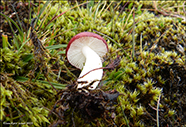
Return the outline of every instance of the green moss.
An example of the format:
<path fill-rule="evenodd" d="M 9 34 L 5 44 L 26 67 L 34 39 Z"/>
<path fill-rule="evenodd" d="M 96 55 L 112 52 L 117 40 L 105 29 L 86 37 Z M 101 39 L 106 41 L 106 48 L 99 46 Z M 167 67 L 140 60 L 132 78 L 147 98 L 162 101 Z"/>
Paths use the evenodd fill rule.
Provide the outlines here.
<path fill-rule="evenodd" d="M 146 117 L 145 112 L 155 113 L 153 110 L 148 108 L 149 104 L 155 107 L 159 96 L 161 94 L 164 92 L 162 88 L 166 87 L 167 82 L 168 78 L 164 76 L 164 72 L 161 70 L 166 70 L 168 66 L 171 66 L 175 64 L 179 64 L 184 65 L 185 58 L 178 55 L 179 54 L 183 55 L 186 50 L 182 51 L 180 47 L 176 49 L 180 43 L 182 47 L 185 41 L 184 37 L 182 42 L 177 38 L 182 38 L 185 34 L 184 27 L 180 24 L 176 18 L 167 17 L 160 15 L 158 18 L 154 13 L 144 10 L 140 15 L 136 15 L 135 21 L 137 21 L 135 30 L 136 52 L 140 52 L 140 45 L 143 51 L 136 55 L 135 61 L 128 60 L 124 55 L 124 53 L 119 50 L 117 45 L 112 43 L 108 40 L 109 46 L 109 53 L 107 57 L 114 58 L 118 54 L 122 57 L 121 62 L 119 67 L 111 72 L 107 71 L 104 78 L 107 81 L 105 85 L 107 89 L 110 88 L 114 88 L 125 95 L 119 98 L 122 107 L 127 118 L 128 124 L 136 126 L 143 126 L 147 124 L 147 119 L 143 118 Z M 126 22 L 127 12 L 122 12 L 119 17 L 107 11 L 100 16 L 94 17 L 96 13 L 89 13 L 89 11 L 82 7 L 80 11 L 76 8 L 61 16 L 56 22 L 57 27 L 61 29 L 61 33 L 66 30 L 75 28 L 75 30 L 71 30 L 64 33 L 62 37 L 59 37 L 59 42 L 56 38 L 56 43 L 68 43 L 71 37 L 78 33 L 85 31 L 92 31 L 94 29 L 112 38 L 118 42 L 126 51 L 130 56 L 132 47 L 131 43 L 133 38 L 131 34 L 128 32 L 132 27 L 133 23 L 133 19 L 131 18 Z M 121 111 L 120 106 L 116 109 L 118 113 L 115 121 L 117 125 L 128 125 Z M 143 6 L 152 6 L 152 2 L 143 2 Z M 140 38 L 142 34 L 142 46 L 140 43 Z M 96 12 L 96 8 L 93 8 L 92 12 Z M 153 122 L 149 122 L 148 125 L 153 125 Z M 170 41 L 174 42 L 172 48 Z M 106 66 L 110 61 L 105 61 Z M 117 10 L 114 14 L 120 14 Z M 139 3 L 135 2 L 135 5 L 139 5 Z M 170 111 L 166 110 L 164 112 L 168 113 Z M 163 95 L 161 99 L 163 101 L 164 97 Z M 169 70 L 165 72 L 169 74 Z M 155 42 L 158 45 L 154 46 Z M 180 33 L 176 32 L 180 30 Z M 160 107 L 164 107 L 163 105 Z"/>
<path fill-rule="evenodd" d="M 116 109 L 116 117 L 113 119 L 114 123 L 110 122 L 111 126 L 115 124 L 118 126 L 155 126 L 156 124 L 152 118 L 156 119 L 156 107 L 161 94 L 159 111 L 160 125 L 180 126 L 185 124 L 183 110 L 185 103 L 186 94 L 184 93 L 186 80 L 185 73 L 185 58 L 186 50 L 185 46 L 186 38 L 186 28 L 183 22 L 178 18 L 169 16 L 165 16 L 156 11 L 152 12 L 152 8 L 154 9 L 155 3 L 149 1 L 129 2 L 124 9 L 121 11 L 126 2 L 93 2 L 74 8 L 77 4 L 73 2 L 63 1 L 50 3 L 42 14 L 36 27 L 38 37 L 43 42 L 44 46 L 60 44 L 67 44 L 72 37 L 78 33 L 86 31 L 95 32 L 94 30 L 98 31 L 108 36 L 118 43 L 119 45 L 106 38 L 109 48 L 109 53 L 105 57 L 104 66 L 108 65 L 112 59 L 115 59 L 117 55 L 121 56 L 121 61 L 119 66 L 113 70 L 105 71 L 103 85 L 102 89 L 115 89 L 121 93 L 119 97 L 120 104 Z M 63 53 L 59 58 L 58 51 L 48 51 L 50 58 L 44 58 L 42 62 L 35 58 L 32 49 L 34 47 L 29 45 L 24 47 L 18 54 L 16 50 L 8 48 L 1 49 L 0 67 L 2 72 L 6 72 L 6 79 L 1 90 L 4 94 L 2 95 L 3 111 L 0 117 L 5 121 L 10 121 L 15 117 L 16 121 L 32 120 L 35 126 L 38 126 L 45 121 L 47 126 L 48 122 L 46 119 L 48 112 L 45 108 L 51 109 L 51 105 L 55 102 L 54 96 L 50 87 L 46 86 L 39 82 L 29 84 L 24 83 L 22 88 L 22 83 L 12 80 L 11 76 L 7 76 L 7 72 L 17 76 L 27 76 L 32 77 L 36 76 L 38 79 L 45 80 L 45 74 L 42 67 L 46 67 L 49 80 L 54 82 L 69 83 L 79 75 L 79 71 L 71 66 L 67 61 Z M 167 9 L 171 12 L 176 12 L 180 15 L 185 15 L 182 6 L 184 2 L 180 1 L 169 2 L 156 1 L 157 8 L 162 12 L 161 6 Z M 89 125 L 75 113 L 74 118 L 75 123 L 84 126 L 91 126 Z M 96 124 L 91 122 L 92 126 L 108 126 L 99 117 Z M 132 7 L 135 7 L 135 29 L 134 38 L 132 35 L 132 30 L 134 22 L 132 14 Z M 31 101 L 30 108 L 24 108 L 24 103 L 21 102 L 22 97 L 25 100 Z M 131 58 L 132 50 L 132 44 L 133 38 L 135 41 L 135 57 Z M 32 74 L 28 72 L 35 67 L 35 61 L 41 67 Z M 38 7 L 34 8 L 35 13 L 42 8 L 45 2 L 41 2 Z M 46 26 L 55 15 L 59 15 L 64 12 L 65 13 Z M 18 98 L 15 98 L 16 94 L 13 92 L 15 85 L 18 90 Z M 57 119 L 52 115 L 48 120 L 52 123 Z M 48 73 L 52 70 L 60 70 L 59 73 Z M 121 46 L 130 58 L 128 59 L 122 49 L 117 46 Z M 24 118 L 20 117 L 24 112 L 28 112 Z M 48 41 L 48 38 L 56 36 L 52 41 Z M 38 30 L 38 26 L 43 22 L 42 26 Z M 14 117 L 4 117 L 10 114 Z M 65 51 L 65 47 L 59 50 Z M 36 18 L 36 13 L 32 16 Z M 68 111 L 71 115 L 72 110 Z M 17 105 L 18 109 L 14 109 Z M 69 117 L 67 121 L 71 121 Z M 73 125 L 69 123 L 67 126 Z M 28 20 L 23 20 L 28 23 Z M 42 34 L 46 32 L 48 34 Z"/>
<path fill-rule="evenodd" d="M 27 83 L 18 82 L 4 74 L 0 74 L 1 82 L 2 82 L 1 85 L 1 113 L 0 120 L 4 123 L 13 123 L 18 124 L 22 123 L 26 125 L 36 126 L 40 126 L 41 124 L 46 125 L 50 123 L 46 117 L 47 117 L 49 112 L 43 105 L 47 103 L 42 103 L 38 97 L 34 95 L 29 91 L 30 85 L 31 84 Z M 39 86 L 33 84 L 32 87 L 36 87 L 39 88 Z M 26 121 L 28 121 L 31 123 L 26 123 Z"/>
<path fill-rule="evenodd" d="M 11 73 L 13 74 L 20 75 L 20 76 L 25 74 L 29 72 L 28 71 L 34 66 L 32 66 L 33 62 L 34 61 L 30 59 L 33 57 L 30 53 L 29 50 L 25 51 L 20 51 L 22 52 L 18 53 L 11 49 L 7 48 L 3 48 L 2 50 L 1 48 L 1 55 L 2 57 L 0 59 L 0 64 L 1 72 Z"/>
<path fill-rule="evenodd" d="M 116 70 L 107 73 L 109 80 L 110 81 L 105 84 L 113 88 L 114 88 L 119 91 L 119 92 L 124 94 L 123 96 L 119 98 L 122 107 L 130 123 L 134 125 L 138 123 L 137 121 L 140 120 L 139 125 L 141 126 L 145 125 L 146 121 L 140 116 L 145 112 L 149 111 L 151 110 L 147 109 L 148 105 L 156 106 L 156 103 L 159 97 L 159 95 L 165 92 L 164 89 L 167 89 L 166 84 L 168 84 L 169 80 L 165 75 L 167 73 L 171 73 L 170 70 L 165 69 L 169 66 L 174 66 L 175 64 L 179 64 L 180 66 L 184 66 L 185 57 L 180 55 L 177 54 L 179 53 L 168 51 L 164 51 L 163 49 L 162 53 L 158 54 L 151 53 L 143 51 L 144 52 L 140 53 L 135 62 L 131 62 L 124 57 L 122 59 L 120 63 L 120 67 Z M 124 116 L 122 119 L 121 117 L 123 113 L 120 110 L 118 106 L 118 113 L 119 113 L 117 118 L 124 122 Z M 141 107 L 140 111 L 141 115 L 136 115 L 136 112 L 138 112 L 138 108 L 136 107 Z M 120 75 L 120 73 L 122 78 L 120 78 L 116 80 L 117 75 Z M 166 95 L 161 98 L 163 103 L 164 101 L 164 97 L 170 95 Z M 167 110 L 163 112 L 165 112 L 169 114 L 170 110 Z M 161 105 L 161 108 L 165 108 L 164 106 L 166 105 Z M 116 120 L 118 124 L 122 124 L 120 122 Z M 136 120 L 132 121 L 131 122 L 130 118 Z M 170 117 L 166 115 L 168 117 L 172 119 L 171 115 Z M 174 96 L 172 97 L 176 97 L 177 94 Z M 176 104 L 179 102 L 175 102 Z M 176 108 L 175 106 L 173 109 Z M 170 101 L 167 102 L 170 103 Z M 175 112 L 175 110 L 172 111 Z M 123 68 L 125 69 L 120 69 Z"/>

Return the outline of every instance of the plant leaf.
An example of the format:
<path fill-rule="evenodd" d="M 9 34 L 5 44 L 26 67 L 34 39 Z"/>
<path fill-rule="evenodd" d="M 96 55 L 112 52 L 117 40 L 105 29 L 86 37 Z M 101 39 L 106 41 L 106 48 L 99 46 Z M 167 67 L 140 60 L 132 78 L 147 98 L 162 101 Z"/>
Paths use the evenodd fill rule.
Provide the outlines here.
<path fill-rule="evenodd" d="M 13 21 L 15 20 L 13 20 L 7 16 L 3 14 L 0 12 L 1 15 L 5 17 L 5 18 L 13 23 L 18 30 L 21 36 L 22 35 L 23 37 L 23 31 L 21 31 L 21 30 L 17 24 L 15 24 L 17 23 Z"/>
<path fill-rule="evenodd" d="M 48 81 L 38 80 L 35 80 L 37 81 L 46 85 L 50 87 L 51 87 L 50 83 L 51 83 L 56 89 L 64 89 L 65 88 L 67 84 L 54 83 L 52 82 L 49 83 Z M 28 80 L 28 78 L 21 76 L 16 76 L 16 79 L 14 80 L 24 82 Z M 35 81 L 33 78 L 32 82 L 34 82 Z"/>

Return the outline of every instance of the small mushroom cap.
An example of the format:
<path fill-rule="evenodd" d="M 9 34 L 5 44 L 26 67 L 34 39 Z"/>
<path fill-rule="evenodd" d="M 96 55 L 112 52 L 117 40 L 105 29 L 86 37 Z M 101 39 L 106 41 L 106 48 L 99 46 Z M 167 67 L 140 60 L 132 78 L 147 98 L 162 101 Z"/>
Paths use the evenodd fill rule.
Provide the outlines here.
<path fill-rule="evenodd" d="M 82 69 L 86 60 L 86 59 L 82 52 L 82 48 L 85 46 L 88 46 L 97 53 L 100 57 L 104 56 L 107 52 L 108 50 L 108 46 L 105 40 L 101 36 L 91 32 L 81 32 L 73 37 L 68 44 L 66 50 L 66 55 L 69 62 L 74 66 L 80 69 Z"/>

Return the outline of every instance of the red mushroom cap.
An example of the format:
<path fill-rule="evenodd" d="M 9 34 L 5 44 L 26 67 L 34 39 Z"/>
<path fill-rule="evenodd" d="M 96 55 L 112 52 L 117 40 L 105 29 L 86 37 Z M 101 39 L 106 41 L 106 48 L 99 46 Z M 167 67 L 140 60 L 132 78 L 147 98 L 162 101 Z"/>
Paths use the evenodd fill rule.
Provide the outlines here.
<path fill-rule="evenodd" d="M 82 52 L 82 48 L 85 46 L 88 46 L 93 50 L 101 57 L 105 55 L 108 50 L 108 46 L 105 40 L 100 35 L 90 32 L 82 32 L 76 35 L 72 38 L 71 39 L 68 44 L 66 50 L 66 55 L 69 62 L 74 66 L 80 69 L 82 69 L 86 60 L 86 59 Z"/>

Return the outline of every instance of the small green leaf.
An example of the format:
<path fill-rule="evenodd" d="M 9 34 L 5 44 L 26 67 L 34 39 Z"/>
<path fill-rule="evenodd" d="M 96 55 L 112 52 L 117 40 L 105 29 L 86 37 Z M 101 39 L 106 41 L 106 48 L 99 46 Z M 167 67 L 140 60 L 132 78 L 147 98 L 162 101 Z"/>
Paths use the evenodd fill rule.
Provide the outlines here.
<path fill-rule="evenodd" d="M 30 39 L 31 38 L 27 39 L 24 43 L 23 42 L 20 48 L 18 50 L 18 54 L 23 47 Z"/>
<path fill-rule="evenodd" d="M 60 51 L 56 54 L 65 54 L 67 52 L 63 51 Z"/>
<path fill-rule="evenodd" d="M 34 116 L 30 116 L 31 121 L 32 121 L 35 126 L 39 126 L 38 122 L 37 124 L 37 120 Z"/>
<path fill-rule="evenodd" d="M 117 75 L 115 76 L 115 80 L 119 80 L 120 78 L 120 76 L 121 78 L 124 72 L 120 71 L 119 71 Z"/>
<path fill-rule="evenodd" d="M 28 78 L 21 76 L 17 76 L 16 79 L 18 81 L 22 81 L 23 82 L 28 80 Z"/>
<path fill-rule="evenodd" d="M 114 70 L 110 73 L 109 78 L 112 79 L 114 78 L 114 73 L 117 71 L 115 70 Z"/>
<path fill-rule="evenodd" d="M 133 5 L 133 3 L 130 3 L 128 7 L 128 9 L 131 9 Z"/>
<path fill-rule="evenodd" d="M 49 23 L 47 27 L 46 26 L 45 31 L 47 29 L 51 29 L 52 27 L 53 25 L 54 27 L 54 23 Z M 42 29 L 43 28 L 45 27 L 43 23 Z"/>
<path fill-rule="evenodd" d="M 45 122 L 50 123 L 48 119 L 46 117 L 42 116 L 41 115 L 41 119 Z"/>
<path fill-rule="evenodd" d="M 30 61 L 33 57 L 33 54 L 28 54 L 23 57 L 23 61 L 26 62 Z"/>
<path fill-rule="evenodd" d="M 0 106 L 4 105 L 6 101 L 5 98 L 5 97 L 4 95 L 2 99 L 2 96 L 1 99 Z"/>
<path fill-rule="evenodd" d="M 1 114 L 0 112 L 0 121 L 2 121 L 2 120 L 5 115 L 5 114 L 2 107 L 0 109 Z"/>
<path fill-rule="evenodd" d="M 12 95 L 12 91 L 6 90 L 4 94 L 8 96 L 11 96 Z"/>
<path fill-rule="evenodd" d="M 34 107 L 33 110 L 37 112 L 37 113 L 41 112 L 42 108 Z"/>
<path fill-rule="evenodd" d="M 141 10 L 142 4 L 140 4 L 137 9 L 137 13 L 140 14 L 143 12 Z"/>

